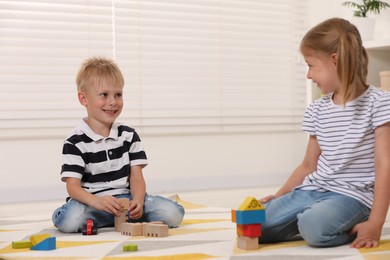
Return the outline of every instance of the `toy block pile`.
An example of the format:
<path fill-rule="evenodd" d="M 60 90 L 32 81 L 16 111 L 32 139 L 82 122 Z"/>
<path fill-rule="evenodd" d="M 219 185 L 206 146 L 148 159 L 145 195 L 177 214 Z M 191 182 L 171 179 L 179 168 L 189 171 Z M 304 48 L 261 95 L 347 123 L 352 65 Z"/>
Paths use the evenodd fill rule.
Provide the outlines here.
<path fill-rule="evenodd" d="M 265 208 L 256 198 L 252 197 L 247 197 L 237 210 L 232 210 L 232 222 L 237 223 L 237 247 L 246 250 L 259 249 L 259 238 L 261 235 L 261 223 L 265 223 Z"/>
<path fill-rule="evenodd" d="M 115 231 L 119 232 L 123 235 L 134 236 L 139 236 L 144 235 L 142 236 L 159 237 L 164 237 L 168 236 L 168 232 L 169 228 L 168 225 L 164 224 L 161 222 L 139 223 L 128 223 L 128 214 L 127 209 L 129 205 L 129 200 L 125 198 L 126 199 L 120 199 L 124 206 L 123 210 L 121 215 L 115 217 Z"/>
<path fill-rule="evenodd" d="M 16 249 L 29 248 L 31 249 L 29 250 L 39 250 L 43 251 L 52 250 L 56 249 L 56 237 L 52 237 L 48 234 L 35 234 L 37 235 L 32 235 L 28 241 L 16 241 L 12 242 L 12 248 Z"/>

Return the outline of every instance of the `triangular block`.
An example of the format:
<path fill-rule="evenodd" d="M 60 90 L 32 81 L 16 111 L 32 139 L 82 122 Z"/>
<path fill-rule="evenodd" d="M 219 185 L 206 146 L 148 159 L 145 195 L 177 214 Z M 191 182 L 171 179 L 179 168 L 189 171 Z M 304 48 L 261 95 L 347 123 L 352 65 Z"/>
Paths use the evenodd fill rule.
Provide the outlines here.
<path fill-rule="evenodd" d="M 40 250 L 44 251 L 57 249 L 56 248 L 56 237 L 50 237 L 42 241 L 36 245 L 32 247 L 31 246 L 31 250 Z"/>
<path fill-rule="evenodd" d="M 243 202 L 238 209 L 239 210 L 243 211 L 246 210 L 260 210 L 264 209 L 264 206 L 254 197 L 247 197 Z"/>

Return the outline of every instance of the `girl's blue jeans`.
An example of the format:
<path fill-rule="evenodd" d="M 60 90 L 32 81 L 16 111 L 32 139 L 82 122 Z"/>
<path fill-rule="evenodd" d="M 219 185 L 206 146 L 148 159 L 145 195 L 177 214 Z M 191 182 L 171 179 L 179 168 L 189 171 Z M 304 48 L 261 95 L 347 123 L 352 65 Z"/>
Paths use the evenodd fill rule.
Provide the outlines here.
<path fill-rule="evenodd" d="M 292 190 L 294 191 L 272 200 L 265 204 L 266 212 L 266 221 L 262 225 L 262 234 L 259 240 L 260 243 L 280 242 L 295 239 L 300 236 L 310 245 L 316 247 L 328 247 L 341 245 L 349 243 L 355 239 L 356 235 L 350 234 L 350 230 L 357 224 L 367 220 L 370 212 L 370 209 L 354 198 L 333 192 L 324 192 L 301 190 Z"/>
<path fill-rule="evenodd" d="M 113 227 L 115 217 L 114 215 L 101 210 L 97 210 L 82 203 L 76 200 L 71 199 L 66 204 L 55 210 L 52 216 L 53 223 L 61 232 L 70 233 L 81 232 L 85 227 L 88 220 L 92 219 L 94 223 L 94 227 L 100 228 L 103 227 Z M 144 212 L 141 218 L 135 221 L 138 222 L 144 222 L 161 221 L 171 227 L 178 227 L 182 221 L 184 216 L 184 208 L 176 202 L 172 200 L 159 196 L 154 196 L 146 194 L 144 204 Z M 119 195 L 116 195 L 117 198 L 128 198 L 131 200 L 131 194 L 123 194 Z"/>

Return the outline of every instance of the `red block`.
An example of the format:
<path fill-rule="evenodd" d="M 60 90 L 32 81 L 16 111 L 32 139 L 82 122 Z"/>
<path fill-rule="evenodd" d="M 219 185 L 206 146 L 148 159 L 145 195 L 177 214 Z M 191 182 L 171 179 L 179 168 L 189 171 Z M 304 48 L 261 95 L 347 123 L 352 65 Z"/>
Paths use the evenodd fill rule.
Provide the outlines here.
<path fill-rule="evenodd" d="M 237 224 L 237 235 L 241 236 L 252 237 L 260 237 L 261 235 L 261 224 L 247 224 L 241 225 L 243 224 Z"/>

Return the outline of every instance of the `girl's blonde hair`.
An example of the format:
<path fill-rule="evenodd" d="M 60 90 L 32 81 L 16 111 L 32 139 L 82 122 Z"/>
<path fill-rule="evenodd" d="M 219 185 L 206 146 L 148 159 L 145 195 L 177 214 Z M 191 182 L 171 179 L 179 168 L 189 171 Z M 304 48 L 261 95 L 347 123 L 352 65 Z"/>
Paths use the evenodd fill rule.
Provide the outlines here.
<path fill-rule="evenodd" d="M 92 57 L 84 61 L 80 68 L 76 78 L 77 90 L 80 91 L 85 91 L 88 86 L 91 86 L 97 83 L 99 84 L 103 82 L 109 82 L 117 86 L 124 87 L 124 79 L 122 74 L 118 66 L 113 60 L 102 57 Z"/>
<path fill-rule="evenodd" d="M 368 56 L 366 51 L 362 44 L 361 36 L 357 28 L 352 24 L 346 20 L 339 18 L 333 18 L 324 21 L 308 31 L 301 41 L 300 49 L 303 54 L 318 52 L 319 56 L 324 55 L 329 57 L 333 54 L 337 54 L 337 74 L 342 86 L 343 98 L 344 104 L 351 95 L 357 86 L 369 87 L 366 83 L 368 68 Z"/>

